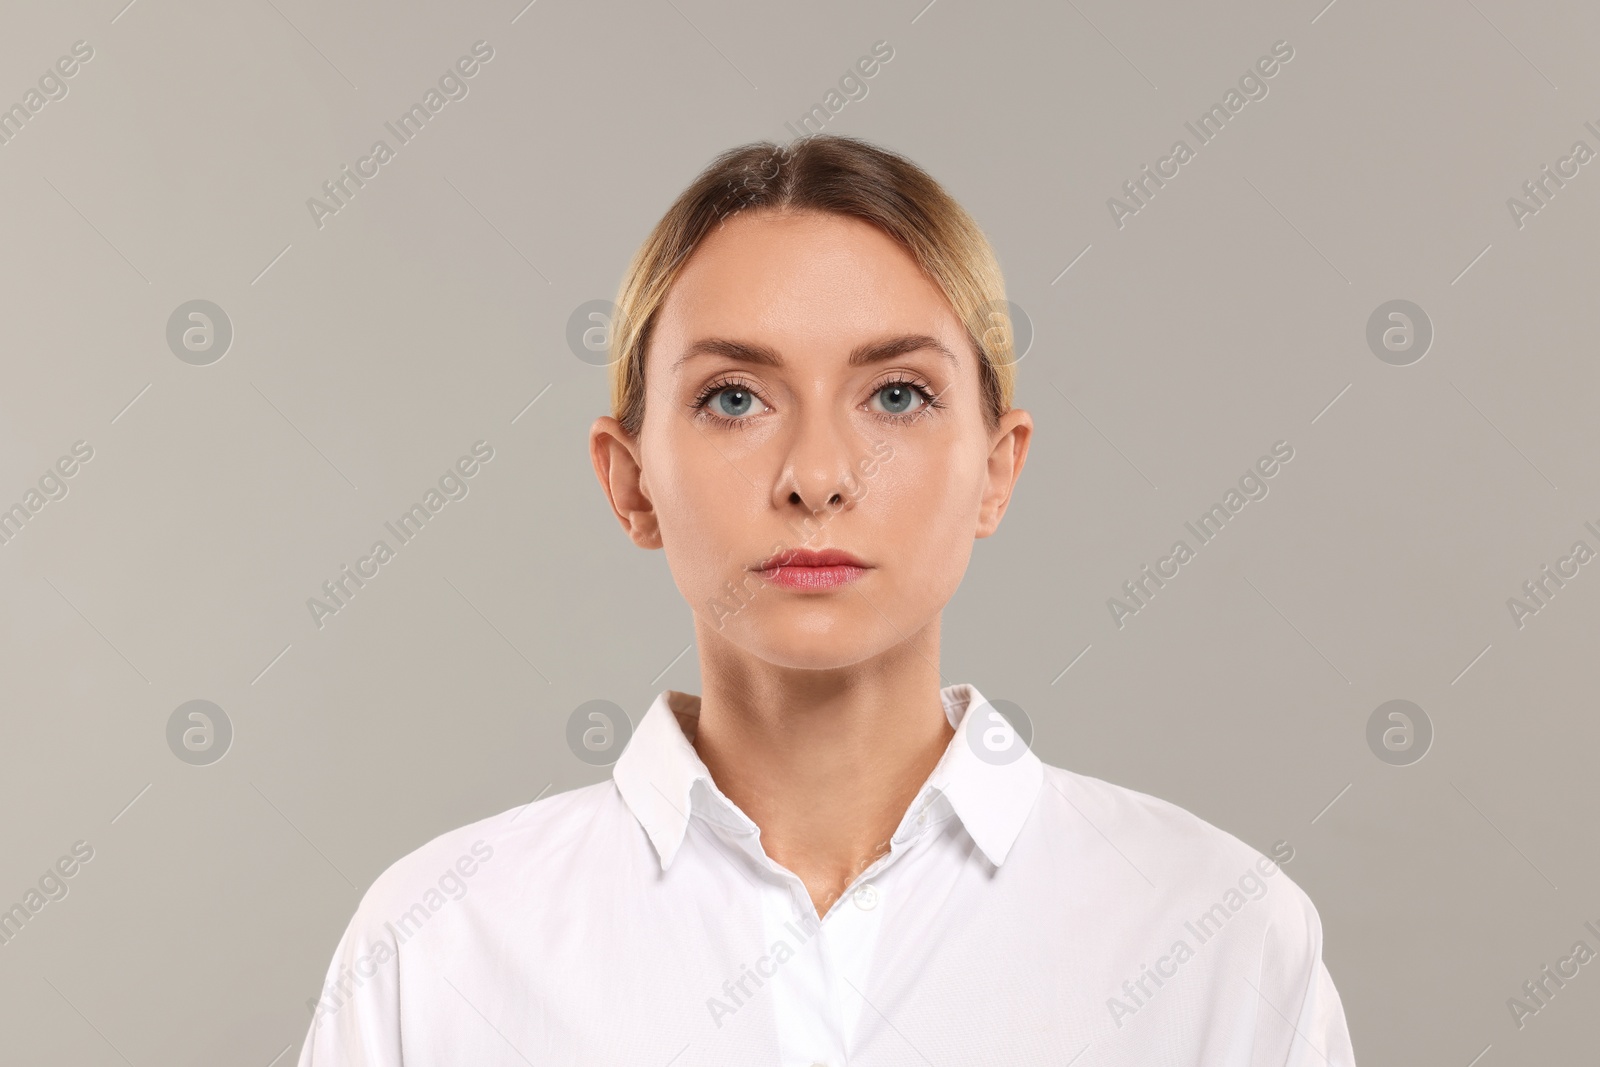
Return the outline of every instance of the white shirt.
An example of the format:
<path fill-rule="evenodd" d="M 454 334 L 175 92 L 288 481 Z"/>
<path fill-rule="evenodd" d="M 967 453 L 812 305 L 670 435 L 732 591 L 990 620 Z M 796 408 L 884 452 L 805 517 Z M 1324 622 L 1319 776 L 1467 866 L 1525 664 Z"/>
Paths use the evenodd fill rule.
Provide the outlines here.
<path fill-rule="evenodd" d="M 819 921 L 803 882 L 763 852 L 758 827 L 719 790 L 691 745 L 700 698 L 669 690 L 656 696 L 607 781 L 563 792 L 441 835 L 391 866 L 370 886 L 336 949 L 299 1067 L 633 1065 L 643 1067 L 1045 1064 L 1345 1067 L 1354 1062 L 1340 999 L 1321 957 L 1322 927 L 1311 901 L 1274 863 L 1242 842 L 1168 802 L 1041 762 L 972 685 L 940 691 L 955 736 L 899 824 L 888 853 L 865 869 Z"/>

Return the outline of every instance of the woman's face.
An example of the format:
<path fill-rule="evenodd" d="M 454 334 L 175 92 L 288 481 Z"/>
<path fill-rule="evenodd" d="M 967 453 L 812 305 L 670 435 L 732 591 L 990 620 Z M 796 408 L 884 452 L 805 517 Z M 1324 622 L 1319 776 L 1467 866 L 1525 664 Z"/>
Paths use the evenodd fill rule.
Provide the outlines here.
<path fill-rule="evenodd" d="M 949 302 L 904 249 L 870 223 L 840 215 L 762 213 L 734 215 L 707 237 L 685 265 L 659 312 L 647 353 L 645 413 L 638 440 L 630 440 L 610 417 L 598 419 L 591 437 L 596 468 L 626 529 L 641 547 L 664 547 L 675 583 L 694 611 L 701 644 L 721 638 L 774 665 L 817 669 L 854 665 L 909 639 L 925 654 L 922 638 L 962 580 L 974 539 L 994 532 L 1025 457 L 1032 420 L 1015 408 L 992 434 L 985 425 L 977 355 Z M 849 553 L 862 567 L 794 566 L 796 551 Z"/>

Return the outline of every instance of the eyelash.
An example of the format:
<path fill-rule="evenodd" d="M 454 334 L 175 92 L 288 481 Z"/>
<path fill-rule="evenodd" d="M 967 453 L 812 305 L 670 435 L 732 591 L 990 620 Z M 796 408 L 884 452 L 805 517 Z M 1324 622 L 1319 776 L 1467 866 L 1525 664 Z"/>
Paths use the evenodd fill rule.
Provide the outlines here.
<path fill-rule="evenodd" d="M 698 416 L 735 429 L 742 429 L 753 420 L 748 417 L 734 418 L 717 414 L 706 406 L 711 398 L 726 390 L 736 388 L 750 393 L 760 400 L 760 394 L 747 382 L 736 377 L 722 377 L 707 385 L 692 403 L 691 408 Z M 872 397 L 893 386 L 907 386 L 916 391 L 926 402 L 911 413 L 877 412 L 878 417 L 907 425 L 932 410 L 944 408 L 944 404 L 929 386 L 913 378 L 898 376 L 879 383 L 872 391 Z"/>

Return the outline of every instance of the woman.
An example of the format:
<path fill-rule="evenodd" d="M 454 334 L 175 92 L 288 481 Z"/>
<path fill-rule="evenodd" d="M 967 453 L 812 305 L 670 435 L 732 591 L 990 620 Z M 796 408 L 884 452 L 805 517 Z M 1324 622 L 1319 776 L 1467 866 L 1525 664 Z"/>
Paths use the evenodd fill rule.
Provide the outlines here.
<path fill-rule="evenodd" d="M 366 1064 L 1066 1064 L 1352 1064 L 1341 1002 L 1321 958 L 1321 926 L 1310 900 L 1266 857 L 1173 804 L 1042 763 L 972 684 L 947 684 L 938 667 L 941 612 L 961 581 L 975 540 L 996 532 L 1025 463 L 1033 420 L 1011 404 L 1014 373 L 1000 271 L 985 238 L 963 209 L 911 161 L 856 139 L 815 135 L 781 149 L 765 142 L 724 152 L 675 202 L 637 254 L 621 287 L 612 350 L 612 412 L 591 427 L 591 460 L 619 525 L 638 547 L 661 549 L 695 620 L 703 693 L 660 692 L 606 780 L 444 834 L 387 870 L 368 891 L 339 946 L 300 1061 L 302 1067 Z"/>

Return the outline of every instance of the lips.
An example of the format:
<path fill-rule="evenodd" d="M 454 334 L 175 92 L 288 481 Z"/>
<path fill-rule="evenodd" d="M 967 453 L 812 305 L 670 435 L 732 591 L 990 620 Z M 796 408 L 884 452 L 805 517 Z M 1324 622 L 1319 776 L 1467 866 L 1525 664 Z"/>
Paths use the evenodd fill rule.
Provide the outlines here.
<path fill-rule="evenodd" d="M 838 549 L 813 550 L 809 549 L 791 549 L 776 554 L 754 567 L 764 580 L 784 588 L 798 591 L 831 589 L 857 580 L 870 568 L 855 556 Z"/>
<path fill-rule="evenodd" d="M 778 553 L 757 565 L 754 570 L 767 570 L 779 567 L 836 567 L 840 566 L 864 569 L 867 565 L 856 557 L 847 552 L 836 549 L 815 550 L 800 548 Z"/>

